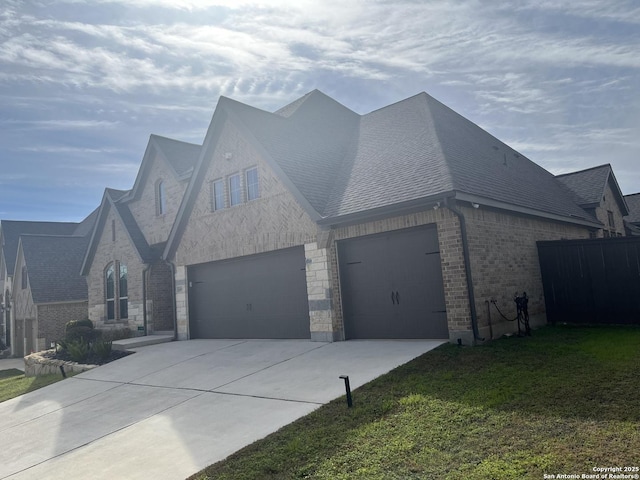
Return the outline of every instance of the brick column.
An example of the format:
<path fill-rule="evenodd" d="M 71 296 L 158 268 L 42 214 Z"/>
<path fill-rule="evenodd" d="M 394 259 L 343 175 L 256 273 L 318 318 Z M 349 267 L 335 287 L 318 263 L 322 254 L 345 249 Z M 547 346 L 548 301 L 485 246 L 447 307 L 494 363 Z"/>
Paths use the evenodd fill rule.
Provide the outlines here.
<path fill-rule="evenodd" d="M 188 305 L 186 283 L 186 266 L 175 266 L 175 288 L 176 308 L 177 330 L 177 340 L 185 340 L 189 339 Z"/>
<path fill-rule="evenodd" d="M 320 248 L 316 242 L 305 245 L 306 271 L 306 278 L 309 308 L 311 341 L 317 341 L 332 342 L 340 339 L 340 333 L 334 326 L 335 315 L 334 311 L 331 284 L 331 271 L 328 248 Z"/>

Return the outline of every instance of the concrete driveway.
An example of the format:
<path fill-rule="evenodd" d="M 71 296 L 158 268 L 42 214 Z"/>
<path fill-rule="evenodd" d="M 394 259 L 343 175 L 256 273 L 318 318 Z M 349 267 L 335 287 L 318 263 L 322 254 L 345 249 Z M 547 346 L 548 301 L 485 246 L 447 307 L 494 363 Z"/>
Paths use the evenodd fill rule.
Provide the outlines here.
<path fill-rule="evenodd" d="M 442 344 L 440 340 L 395 341 L 355 341 L 328 343 L 290 340 L 193 340 L 138 348 L 134 354 L 104 366 L 0 404 L 0 479 L 115 479 L 182 479 L 219 460 L 344 394 L 344 384 L 339 375 L 348 375 L 353 389 Z"/>

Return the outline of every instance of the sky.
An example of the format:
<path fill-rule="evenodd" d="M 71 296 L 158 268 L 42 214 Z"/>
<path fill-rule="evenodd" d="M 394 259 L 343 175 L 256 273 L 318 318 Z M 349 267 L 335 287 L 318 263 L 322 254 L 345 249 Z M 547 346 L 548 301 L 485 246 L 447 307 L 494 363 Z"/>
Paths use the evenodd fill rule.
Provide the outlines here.
<path fill-rule="evenodd" d="M 104 188 L 131 189 L 151 133 L 201 145 L 220 95 L 272 112 L 316 88 L 361 115 L 425 91 L 556 175 L 610 163 L 624 195 L 640 191 L 640 3 L 636 0 L 410 0 L 404 1 L 318 0 L 0 0 L 0 220 L 80 221 L 100 204 Z"/>

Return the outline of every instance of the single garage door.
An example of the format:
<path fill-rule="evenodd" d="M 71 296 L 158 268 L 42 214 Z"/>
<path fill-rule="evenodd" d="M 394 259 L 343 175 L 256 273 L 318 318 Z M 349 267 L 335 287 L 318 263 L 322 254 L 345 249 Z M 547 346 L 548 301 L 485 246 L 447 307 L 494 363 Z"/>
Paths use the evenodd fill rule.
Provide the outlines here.
<path fill-rule="evenodd" d="M 308 301 L 306 286 L 304 247 L 296 247 L 278 251 L 192 266 L 188 268 L 190 333 L 191 338 L 310 338 Z"/>
<path fill-rule="evenodd" d="M 436 226 L 430 225 L 341 241 L 338 245 L 341 284 L 345 325 L 345 334 L 348 339 L 369 338 L 448 338 L 448 331 L 440 257 Z"/>

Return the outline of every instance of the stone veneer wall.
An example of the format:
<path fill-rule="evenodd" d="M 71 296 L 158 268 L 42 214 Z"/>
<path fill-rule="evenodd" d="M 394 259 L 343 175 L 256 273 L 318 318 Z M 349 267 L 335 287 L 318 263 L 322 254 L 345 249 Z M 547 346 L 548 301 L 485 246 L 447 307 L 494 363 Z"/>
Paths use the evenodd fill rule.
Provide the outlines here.
<path fill-rule="evenodd" d="M 584 227 L 531 217 L 527 217 L 481 207 L 477 209 L 461 207 L 466 220 L 476 307 L 479 328 L 481 337 L 490 339 L 489 316 L 489 306 L 494 339 L 505 333 L 517 331 L 517 323 L 505 321 L 488 301 L 496 300 L 499 309 L 509 318 L 515 318 L 516 313 L 514 294 L 526 291 L 529 298 L 529 312 L 532 322 L 540 324 L 546 322 L 543 288 L 536 242 L 546 240 L 577 239 L 589 238 L 589 230 Z"/>

